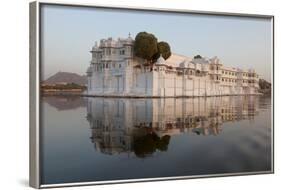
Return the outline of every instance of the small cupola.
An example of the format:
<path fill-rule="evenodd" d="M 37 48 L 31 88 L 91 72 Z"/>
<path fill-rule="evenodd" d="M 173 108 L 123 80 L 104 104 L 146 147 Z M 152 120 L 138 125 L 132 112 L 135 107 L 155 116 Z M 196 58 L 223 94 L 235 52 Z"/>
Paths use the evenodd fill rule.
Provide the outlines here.
<path fill-rule="evenodd" d="M 165 60 L 162 56 L 161 53 L 158 59 L 157 58 L 156 64 L 165 64 Z"/>

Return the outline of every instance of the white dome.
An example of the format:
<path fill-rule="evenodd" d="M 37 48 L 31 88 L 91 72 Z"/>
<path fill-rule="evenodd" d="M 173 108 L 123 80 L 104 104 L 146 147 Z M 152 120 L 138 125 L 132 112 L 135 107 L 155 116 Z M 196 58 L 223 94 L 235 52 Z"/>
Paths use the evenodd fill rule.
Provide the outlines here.
<path fill-rule="evenodd" d="M 159 64 L 165 64 L 165 60 L 162 56 L 161 54 L 159 58 L 158 58 L 156 63 Z"/>
<path fill-rule="evenodd" d="M 130 33 L 129 32 L 128 38 L 125 39 L 126 43 L 128 44 L 132 44 L 134 41 L 132 38 Z"/>
<path fill-rule="evenodd" d="M 126 42 L 124 43 L 129 44 L 133 44 L 133 39 L 130 37 L 125 40 Z"/>

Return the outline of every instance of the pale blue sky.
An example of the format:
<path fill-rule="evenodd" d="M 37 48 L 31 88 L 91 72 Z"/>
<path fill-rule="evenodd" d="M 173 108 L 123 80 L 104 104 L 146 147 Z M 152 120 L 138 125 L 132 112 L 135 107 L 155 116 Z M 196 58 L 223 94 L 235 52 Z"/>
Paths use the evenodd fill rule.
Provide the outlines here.
<path fill-rule="evenodd" d="M 271 38 L 272 32 L 270 19 L 255 18 L 226 16 L 216 16 L 192 14 L 169 13 L 159 12 L 109 9 L 78 7 L 61 6 L 51 5 L 43 5 L 42 10 L 42 60 L 43 80 L 59 71 L 74 72 L 80 74 L 84 74 L 89 64 L 91 57 L 89 52 L 94 43 L 103 38 L 114 37 L 112 38 L 127 37 L 130 32 L 133 38 L 138 32 L 145 31 L 155 34 L 159 41 L 166 41 L 171 45 L 172 52 L 192 57 L 198 54 L 208 57 L 218 56 L 222 61 L 224 65 L 246 69 L 253 68 L 264 78 L 270 82 L 271 76 L 271 57 L 272 51 Z"/>

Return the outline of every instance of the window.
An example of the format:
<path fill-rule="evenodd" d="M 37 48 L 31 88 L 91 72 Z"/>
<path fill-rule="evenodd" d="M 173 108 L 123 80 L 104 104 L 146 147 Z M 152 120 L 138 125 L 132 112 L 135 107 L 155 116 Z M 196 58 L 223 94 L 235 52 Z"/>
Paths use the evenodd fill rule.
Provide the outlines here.
<path fill-rule="evenodd" d="M 121 64 L 119 64 L 119 68 L 121 68 Z"/>
<path fill-rule="evenodd" d="M 120 55 L 124 55 L 125 54 L 125 50 L 120 50 Z"/>

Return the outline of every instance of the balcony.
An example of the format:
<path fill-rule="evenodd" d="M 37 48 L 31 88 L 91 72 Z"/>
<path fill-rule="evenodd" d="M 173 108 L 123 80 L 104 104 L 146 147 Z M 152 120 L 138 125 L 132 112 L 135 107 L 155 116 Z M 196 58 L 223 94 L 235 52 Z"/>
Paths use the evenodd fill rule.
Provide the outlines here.
<path fill-rule="evenodd" d="M 111 60 L 116 61 L 120 61 L 124 59 L 124 54 L 123 56 L 119 55 L 106 55 L 102 57 L 101 61 L 113 61 Z"/>
<path fill-rule="evenodd" d="M 222 71 L 220 70 L 210 70 L 209 73 L 215 75 L 221 75 L 222 73 Z"/>

